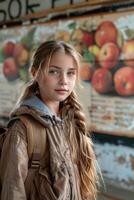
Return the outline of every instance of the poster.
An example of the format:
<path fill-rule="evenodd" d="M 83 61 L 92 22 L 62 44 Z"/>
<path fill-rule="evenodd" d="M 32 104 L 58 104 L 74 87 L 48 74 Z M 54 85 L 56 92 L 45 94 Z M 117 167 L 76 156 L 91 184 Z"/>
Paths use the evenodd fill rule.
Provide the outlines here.
<path fill-rule="evenodd" d="M 32 54 L 39 44 L 48 40 L 59 39 L 70 43 L 79 51 L 82 56 L 82 62 L 80 71 L 81 81 L 81 87 L 77 88 L 76 91 L 80 100 L 83 105 L 87 120 L 87 126 L 90 131 L 101 132 L 108 134 L 118 135 L 132 137 L 134 136 L 134 57 L 134 15 L 132 10 L 128 12 L 124 12 L 99 15 L 88 16 L 65 20 L 61 20 L 49 23 L 40 24 L 17 27 L 16 28 L 4 29 L 0 32 L 0 112 L 0 116 L 7 116 L 13 107 L 25 84 L 30 78 L 28 75 L 28 71 L 31 61 Z"/>

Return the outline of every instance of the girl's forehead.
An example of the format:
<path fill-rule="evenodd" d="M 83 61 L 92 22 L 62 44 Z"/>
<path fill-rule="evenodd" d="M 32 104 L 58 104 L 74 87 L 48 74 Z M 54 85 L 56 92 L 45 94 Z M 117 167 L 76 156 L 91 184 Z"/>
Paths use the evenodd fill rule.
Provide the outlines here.
<path fill-rule="evenodd" d="M 77 62 L 71 53 L 70 54 L 65 52 L 66 51 L 60 50 L 59 50 L 55 52 L 50 56 L 48 56 L 48 57 L 44 62 L 42 66 L 42 67 L 43 72 L 44 70 L 48 72 L 48 71 L 51 66 L 56 66 L 62 68 L 60 67 L 65 68 L 73 68 L 77 69 L 78 68 L 77 63 Z"/>
<path fill-rule="evenodd" d="M 56 62 L 63 63 L 67 62 L 72 63 L 74 64 L 74 60 L 73 56 L 64 52 L 60 51 L 56 52 L 52 55 L 52 56 L 50 60 L 50 63 L 55 63 Z"/>
<path fill-rule="evenodd" d="M 54 52 L 52 55 L 51 59 L 54 58 L 62 56 L 67 56 L 67 55 L 71 57 L 71 55 L 70 55 L 65 52 L 61 50 L 57 50 L 59 51 Z"/>

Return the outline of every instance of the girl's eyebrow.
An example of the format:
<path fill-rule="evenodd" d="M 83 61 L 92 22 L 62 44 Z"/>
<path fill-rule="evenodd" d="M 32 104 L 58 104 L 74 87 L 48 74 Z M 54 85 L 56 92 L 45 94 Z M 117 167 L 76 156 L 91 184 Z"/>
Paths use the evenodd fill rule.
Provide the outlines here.
<path fill-rule="evenodd" d="M 61 67 L 55 65 L 51 65 L 50 68 L 52 68 L 52 67 L 57 69 L 61 69 Z M 68 70 L 76 70 L 76 68 L 74 66 L 73 68 L 69 68 Z"/>
<path fill-rule="evenodd" d="M 53 65 L 51 65 L 50 68 L 53 68 L 51 67 L 55 68 L 60 69 L 60 67 Z"/>

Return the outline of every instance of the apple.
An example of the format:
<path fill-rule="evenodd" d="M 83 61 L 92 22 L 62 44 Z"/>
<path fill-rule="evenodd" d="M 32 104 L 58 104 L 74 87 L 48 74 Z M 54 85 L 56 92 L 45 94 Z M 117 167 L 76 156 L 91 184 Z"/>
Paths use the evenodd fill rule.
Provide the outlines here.
<path fill-rule="evenodd" d="M 72 39 L 73 41 L 76 40 L 80 41 L 82 39 L 83 33 L 81 29 L 75 29 L 72 35 Z"/>
<path fill-rule="evenodd" d="M 94 89 L 99 93 L 104 94 L 110 92 L 112 87 L 112 76 L 111 72 L 106 69 L 102 68 L 100 68 L 96 70 L 93 75 L 92 80 L 91 82 Z"/>
<path fill-rule="evenodd" d="M 113 68 L 118 63 L 118 59 L 120 54 L 120 50 L 116 44 L 112 43 L 107 43 L 103 45 L 100 50 L 99 55 L 99 63 L 101 66 L 102 67 L 109 69 Z"/>
<path fill-rule="evenodd" d="M 62 40 L 68 42 L 69 42 L 70 38 L 70 36 L 69 32 L 65 31 L 58 31 L 60 32 L 56 32 L 55 37 L 56 40 Z"/>
<path fill-rule="evenodd" d="M 25 48 L 22 44 L 16 44 L 16 45 L 13 52 L 13 56 L 18 66 L 23 66 L 28 62 L 29 58 L 29 53 L 27 49 L 26 50 L 26 46 Z"/>
<path fill-rule="evenodd" d="M 97 61 L 98 61 L 98 60 L 100 49 L 97 45 L 92 45 L 88 47 L 88 49 L 95 57 Z"/>
<path fill-rule="evenodd" d="M 76 41 L 73 41 L 72 43 L 74 47 L 76 50 L 77 51 L 78 51 L 81 55 L 83 51 L 83 47 L 81 43 Z"/>
<path fill-rule="evenodd" d="M 114 75 L 114 79 L 115 89 L 118 94 L 123 96 L 127 96 L 134 95 L 134 68 L 133 68 L 129 66 L 125 66 L 117 70 L 115 74 Z"/>
<path fill-rule="evenodd" d="M 100 47 L 101 47 L 106 43 L 111 42 L 116 44 L 117 42 L 118 32 L 116 27 L 112 21 L 105 21 L 101 23 L 96 30 L 95 34 L 95 38 L 96 44 Z"/>
<path fill-rule="evenodd" d="M 126 41 L 123 46 L 122 51 L 124 59 L 124 62 L 126 65 L 134 67 L 134 40 L 128 40 L 130 41 Z"/>
<path fill-rule="evenodd" d="M 19 75 L 18 74 L 18 70 L 16 64 L 16 63 L 13 57 L 10 57 L 6 59 L 5 60 L 3 64 L 3 73 L 7 80 L 12 81 L 16 79 L 16 77 L 17 79 Z"/>
<path fill-rule="evenodd" d="M 72 40 L 79 40 L 77 41 L 82 42 L 87 46 L 93 45 L 94 41 L 94 37 L 93 34 L 87 31 L 82 30 L 80 29 L 76 29 L 72 36 Z"/>
<path fill-rule="evenodd" d="M 81 80 L 86 81 L 90 81 L 92 77 L 94 71 L 93 67 L 90 63 L 84 62 L 83 62 L 80 69 L 80 76 Z"/>
<path fill-rule="evenodd" d="M 8 41 L 8 42 L 4 44 L 3 49 L 3 54 L 6 56 L 12 56 L 13 54 L 13 52 L 15 47 L 15 43 L 11 41 Z"/>
<path fill-rule="evenodd" d="M 83 31 L 83 33 L 82 42 L 88 46 L 93 45 L 94 41 L 94 37 L 93 34 L 85 31 Z"/>

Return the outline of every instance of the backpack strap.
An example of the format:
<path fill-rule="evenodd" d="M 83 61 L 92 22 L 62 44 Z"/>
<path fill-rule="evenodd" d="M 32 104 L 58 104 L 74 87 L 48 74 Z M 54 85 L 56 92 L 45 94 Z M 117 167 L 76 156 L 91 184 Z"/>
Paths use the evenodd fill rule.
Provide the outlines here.
<path fill-rule="evenodd" d="M 29 115 L 21 115 L 19 118 L 23 123 L 25 126 L 27 130 L 27 134 L 28 148 L 29 164 L 29 168 L 38 168 L 40 164 L 40 161 L 43 156 L 45 152 L 46 146 L 46 139 L 47 141 L 46 135 L 46 131 L 44 127 L 44 126 L 31 116 Z"/>

